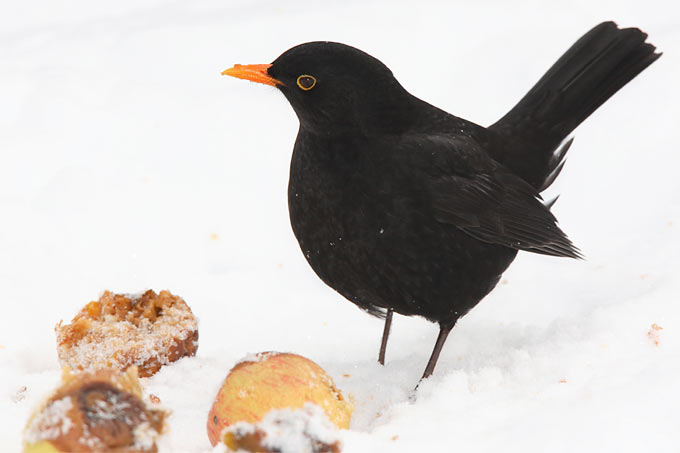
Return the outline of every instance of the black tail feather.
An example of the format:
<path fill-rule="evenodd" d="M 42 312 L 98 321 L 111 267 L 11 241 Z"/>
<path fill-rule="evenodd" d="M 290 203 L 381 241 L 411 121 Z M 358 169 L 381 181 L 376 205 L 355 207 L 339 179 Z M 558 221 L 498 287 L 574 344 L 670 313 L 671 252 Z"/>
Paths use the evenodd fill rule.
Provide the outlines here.
<path fill-rule="evenodd" d="M 497 158 L 539 190 L 544 190 L 553 182 L 564 162 L 564 155 L 570 146 L 571 140 L 555 152 L 560 143 L 583 121 L 616 92 L 641 72 L 661 55 L 652 44 L 644 43 L 648 35 L 638 29 L 619 29 L 614 22 L 604 22 L 591 30 L 576 42 L 546 73 L 516 106 L 489 128 L 508 140 L 506 149 L 499 151 Z"/>

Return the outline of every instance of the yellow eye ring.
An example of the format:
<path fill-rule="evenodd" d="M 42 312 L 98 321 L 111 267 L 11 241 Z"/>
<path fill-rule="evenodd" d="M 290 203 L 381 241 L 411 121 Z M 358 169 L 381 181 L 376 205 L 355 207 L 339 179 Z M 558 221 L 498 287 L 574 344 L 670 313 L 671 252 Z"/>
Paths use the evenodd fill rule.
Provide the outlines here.
<path fill-rule="evenodd" d="M 316 78 L 310 75 L 300 75 L 297 79 L 297 84 L 301 90 L 307 91 L 311 90 L 316 84 Z"/>

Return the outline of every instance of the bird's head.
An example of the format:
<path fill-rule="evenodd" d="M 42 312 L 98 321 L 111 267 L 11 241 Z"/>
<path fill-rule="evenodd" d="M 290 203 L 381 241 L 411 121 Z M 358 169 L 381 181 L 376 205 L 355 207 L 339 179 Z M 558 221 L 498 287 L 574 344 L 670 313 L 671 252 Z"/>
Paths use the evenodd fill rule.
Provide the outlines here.
<path fill-rule="evenodd" d="M 389 69 L 382 62 L 362 51 L 346 45 L 332 42 L 311 42 L 288 49 L 271 64 L 249 65 L 238 65 L 226 70 L 222 74 L 274 86 L 282 92 L 295 111 L 303 128 L 311 132 L 325 135 L 349 132 L 354 134 L 397 133 L 405 129 L 413 119 L 410 111 L 415 99 L 402 88 Z"/>

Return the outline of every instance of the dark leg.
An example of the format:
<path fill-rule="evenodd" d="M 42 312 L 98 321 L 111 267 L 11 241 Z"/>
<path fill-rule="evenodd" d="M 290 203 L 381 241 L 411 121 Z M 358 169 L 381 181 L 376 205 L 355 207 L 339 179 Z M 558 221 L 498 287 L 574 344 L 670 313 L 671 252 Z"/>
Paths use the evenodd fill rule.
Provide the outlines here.
<path fill-rule="evenodd" d="M 385 357 L 387 342 L 390 331 L 393 313 L 393 308 L 388 308 L 386 315 L 385 323 L 379 355 L 378 362 L 383 366 L 385 362 Z"/>
<path fill-rule="evenodd" d="M 440 324 L 440 332 L 436 341 L 434 349 L 425 370 L 421 380 L 425 379 L 432 375 L 434 370 L 441 351 L 444 345 L 448 335 L 454 326 L 456 322 L 449 324 Z"/>

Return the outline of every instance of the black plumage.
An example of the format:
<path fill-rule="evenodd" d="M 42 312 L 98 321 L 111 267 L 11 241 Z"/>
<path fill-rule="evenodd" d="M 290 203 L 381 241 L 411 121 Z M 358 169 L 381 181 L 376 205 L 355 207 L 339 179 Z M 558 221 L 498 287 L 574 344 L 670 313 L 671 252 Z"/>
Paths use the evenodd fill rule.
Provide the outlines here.
<path fill-rule="evenodd" d="M 559 175 L 572 140 L 564 141 L 575 128 L 613 94 L 660 56 L 639 29 L 620 29 L 612 22 L 599 24 L 574 44 L 512 110 L 488 129 L 451 115 L 407 93 L 382 62 L 355 48 L 332 42 L 309 42 L 286 51 L 270 65 L 235 66 L 224 73 L 276 86 L 286 96 L 301 122 L 291 161 L 288 195 L 291 225 L 304 255 L 318 277 L 353 303 L 374 315 L 387 317 L 379 360 L 383 362 L 392 313 L 422 316 L 440 325 L 440 335 L 423 377 L 431 375 L 446 337 L 457 321 L 493 289 L 519 250 L 561 257 L 580 258 L 581 254 L 563 232 L 549 209 L 553 201 L 544 204 L 539 194 Z"/>

